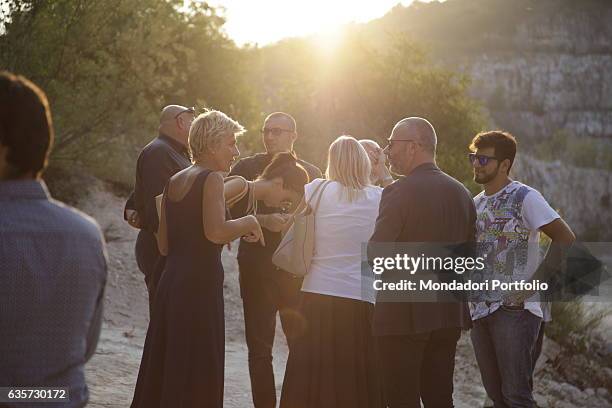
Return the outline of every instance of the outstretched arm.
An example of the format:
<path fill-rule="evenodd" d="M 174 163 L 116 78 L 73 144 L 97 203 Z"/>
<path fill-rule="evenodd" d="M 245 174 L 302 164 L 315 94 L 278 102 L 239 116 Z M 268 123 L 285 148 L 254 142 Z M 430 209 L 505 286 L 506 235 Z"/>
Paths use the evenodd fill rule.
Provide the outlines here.
<path fill-rule="evenodd" d="M 162 256 L 167 256 L 168 252 L 167 235 L 166 212 L 166 196 L 164 193 L 161 197 L 161 202 L 156 198 L 156 206 L 159 205 L 158 209 L 159 217 L 159 223 L 157 232 L 156 237 L 159 251 Z"/>
<path fill-rule="evenodd" d="M 202 207 L 203 209 L 203 227 L 206 238 L 215 243 L 220 244 L 224 244 L 244 235 L 253 234 L 264 244 L 261 228 L 257 220 L 254 216 L 250 215 L 233 220 L 226 220 L 226 209 L 225 205 L 223 177 L 218 173 L 211 173 L 206 180 L 204 187 Z"/>
<path fill-rule="evenodd" d="M 248 181 L 240 176 L 235 176 L 224 179 L 224 197 L 228 207 L 232 207 L 236 203 L 242 199 L 244 195 L 248 193 Z"/>

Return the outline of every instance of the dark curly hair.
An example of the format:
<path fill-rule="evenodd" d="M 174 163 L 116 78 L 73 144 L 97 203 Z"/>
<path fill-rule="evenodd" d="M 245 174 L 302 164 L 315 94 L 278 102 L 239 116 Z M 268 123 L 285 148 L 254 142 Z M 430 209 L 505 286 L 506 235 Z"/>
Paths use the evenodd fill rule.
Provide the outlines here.
<path fill-rule="evenodd" d="M 260 179 L 269 180 L 277 178 L 282 178 L 284 188 L 303 194 L 304 190 L 304 185 L 310 181 L 308 173 L 304 168 L 297 160 L 295 154 L 288 152 L 275 154 L 271 162 L 265 168 L 259 178 Z"/>
<path fill-rule="evenodd" d="M 476 151 L 477 149 L 490 148 L 494 148 L 495 156 L 500 162 L 507 159 L 510 163 L 508 170 L 509 171 L 513 164 L 517 149 L 517 142 L 514 136 L 508 132 L 498 130 L 493 131 L 488 131 L 477 134 L 473 139 L 469 147 L 472 152 Z"/>

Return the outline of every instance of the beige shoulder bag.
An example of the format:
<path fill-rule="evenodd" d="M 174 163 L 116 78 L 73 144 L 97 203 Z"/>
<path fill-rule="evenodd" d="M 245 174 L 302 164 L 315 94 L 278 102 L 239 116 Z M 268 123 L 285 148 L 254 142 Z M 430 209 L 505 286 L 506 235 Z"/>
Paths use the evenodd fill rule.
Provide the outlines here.
<path fill-rule="evenodd" d="M 315 228 L 315 216 L 324 191 L 330 181 L 324 181 L 317 186 L 305 208 L 301 213 L 295 215 L 293 223 L 284 236 L 272 257 L 272 261 L 276 266 L 293 274 L 299 277 L 305 276 L 308 272 L 310 266 L 314 251 L 315 238 L 314 234 Z M 317 197 L 315 206 L 313 207 L 309 204 Z"/>

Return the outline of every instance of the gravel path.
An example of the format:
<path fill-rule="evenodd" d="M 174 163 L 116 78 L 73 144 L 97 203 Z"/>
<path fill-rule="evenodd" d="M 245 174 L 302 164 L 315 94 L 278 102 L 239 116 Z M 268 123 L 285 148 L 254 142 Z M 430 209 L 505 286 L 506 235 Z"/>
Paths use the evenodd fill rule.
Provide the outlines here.
<path fill-rule="evenodd" d="M 148 320 L 148 310 L 147 295 L 142 275 L 136 266 L 133 250 L 137 232 L 122 221 L 123 200 L 97 185 L 80 206 L 82 210 L 96 218 L 103 229 L 108 242 L 109 276 L 106 292 L 104 325 L 96 354 L 85 368 L 91 395 L 89 407 L 129 407 L 137 377 Z M 234 253 L 224 250 L 223 263 L 225 268 L 226 356 L 225 408 L 244 408 L 252 406 L 247 361 L 247 349 L 245 343 L 241 300 L 239 294 L 237 266 Z M 582 391 L 568 384 L 559 383 L 543 374 L 536 377 L 536 395 L 539 406 L 555 408 L 572 407 L 612 407 L 605 398 L 608 391 L 589 389 Z M 485 395 L 469 338 L 465 333 L 458 344 L 455 374 L 455 406 L 459 408 L 473 408 L 482 407 Z M 278 323 L 274 355 L 274 363 L 279 395 L 287 354 L 285 339 Z"/>

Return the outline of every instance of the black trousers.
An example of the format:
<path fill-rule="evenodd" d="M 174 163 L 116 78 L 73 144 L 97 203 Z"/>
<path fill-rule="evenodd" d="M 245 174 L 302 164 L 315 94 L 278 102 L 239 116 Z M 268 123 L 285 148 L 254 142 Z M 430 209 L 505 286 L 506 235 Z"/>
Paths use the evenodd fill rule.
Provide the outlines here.
<path fill-rule="evenodd" d="M 388 408 L 421 408 L 421 399 L 425 408 L 453 408 L 453 380 L 456 346 L 462 330 L 458 328 L 446 328 L 424 333 L 377 337 L 383 380 L 383 387 L 386 401 Z"/>
<path fill-rule="evenodd" d="M 290 350 L 294 340 L 304 329 L 303 320 L 298 312 L 302 280 L 294 277 L 285 271 L 279 270 L 270 263 L 263 267 L 252 262 L 246 262 L 239 259 L 241 296 L 243 301 L 246 340 L 248 349 L 248 360 L 254 408 L 275 408 L 277 399 L 272 360 L 272 351 L 275 335 L 277 311 L 279 313 L 282 326 Z"/>
<path fill-rule="evenodd" d="M 140 270 L 143 274 L 148 293 L 150 316 L 153 307 L 156 290 L 163 271 L 165 266 L 165 262 L 166 258 L 160 254 L 157 246 L 157 242 L 153 234 L 145 230 L 141 230 L 136 241 L 135 251 L 137 263 Z"/>

